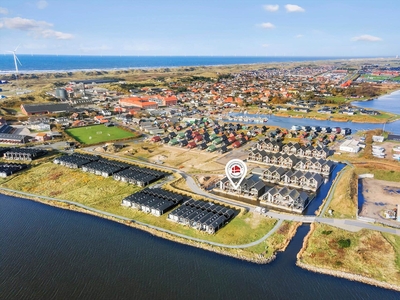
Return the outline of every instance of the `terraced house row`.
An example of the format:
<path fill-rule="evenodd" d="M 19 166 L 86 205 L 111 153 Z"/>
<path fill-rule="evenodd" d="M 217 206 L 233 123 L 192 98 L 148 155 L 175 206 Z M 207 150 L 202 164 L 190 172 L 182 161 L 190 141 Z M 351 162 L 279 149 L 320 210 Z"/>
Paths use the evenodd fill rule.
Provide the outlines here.
<path fill-rule="evenodd" d="M 141 167 L 126 163 L 102 158 L 98 156 L 76 153 L 69 155 L 64 155 L 53 160 L 54 164 L 59 164 L 74 169 L 80 168 L 82 171 L 105 177 L 113 176 L 115 180 L 126 182 L 143 187 L 148 185 L 162 178 L 167 175 L 167 173 L 143 167 Z"/>
<path fill-rule="evenodd" d="M 250 150 L 248 157 L 248 161 L 253 162 L 274 166 L 302 171 L 317 173 L 329 176 L 328 175 L 332 172 L 334 165 L 333 161 L 322 159 L 318 159 L 314 157 L 310 158 L 306 157 L 300 158 L 292 154 L 283 153 L 269 153 L 263 150 Z"/>
<path fill-rule="evenodd" d="M 0 163 L 0 177 L 2 177 L 4 178 L 11 175 L 15 173 L 23 170 L 27 168 L 29 166 L 25 164 L 14 164 Z"/>
<path fill-rule="evenodd" d="M 282 185 L 286 185 L 291 187 L 298 188 L 315 191 L 320 187 L 324 180 L 322 176 L 317 173 L 305 172 L 297 170 L 295 171 L 285 169 L 281 167 L 272 166 L 266 169 L 260 168 L 252 171 L 253 174 L 257 173 L 263 181 Z"/>
<path fill-rule="evenodd" d="M 1 153 L 2 153 L 3 158 L 9 160 L 17 160 L 30 161 L 41 157 L 47 154 L 49 152 L 48 151 L 40 149 L 30 148 L 5 148 L 1 147 L 0 152 Z"/>
<path fill-rule="evenodd" d="M 254 179 L 252 176 L 249 176 L 242 180 L 242 181 L 238 187 L 236 188 L 233 187 L 229 179 L 225 177 L 216 184 L 216 188 L 223 192 L 229 193 L 240 196 L 244 196 L 256 200 L 265 192 L 266 187 L 265 183 L 261 180 Z"/>
<path fill-rule="evenodd" d="M 304 157 L 321 159 L 325 159 L 329 156 L 330 152 L 328 148 L 324 147 L 302 146 L 298 143 L 290 143 L 284 144 L 280 142 L 270 140 L 270 139 L 266 138 L 266 139 L 258 141 L 252 148 L 254 150 L 292 155 L 299 157 Z"/>
<path fill-rule="evenodd" d="M 289 187 L 281 187 L 277 186 L 273 187 L 268 187 L 261 179 L 259 180 L 250 177 L 244 179 L 238 188 L 234 188 L 227 177 L 226 177 L 217 183 L 217 191 L 223 192 L 237 196 L 242 196 L 250 198 L 255 201 L 259 200 L 261 203 L 290 211 L 300 213 L 307 207 L 311 200 L 310 196 L 306 192 L 288 188 Z"/>
<path fill-rule="evenodd" d="M 307 193 L 303 191 L 299 191 L 295 189 L 290 189 L 287 187 L 274 187 L 267 190 L 265 194 L 260 197 L 260 202 L 271 206 L 275 206 L 282 209 L 293 211 L 300 213 L 303 212 L 310 202 L 311 199 Z"/>
<path fill-rule="evenodd" d="M 142 211 L 148 213 L 150 213 L 157 217 L 160 216 L 184 200 L 184 197 L 181 195 L 157 188 L 151 189 L 146 188 L 139 192 L 131 195 L 123 199 L 121 205 Z"/>
<path fill-rule="evenodd" d="M 217 230 L 224 226 L 228 221 L 234 217 L 235 211 L 231 208 L 205 201 L 200 200 L 198 201 L 191 199 L 184 202 L 183 205 L 168 214 L 168 220 L 176 222 L 183 225 L 189 226 L 198 230 L 206 232 L 210 234 L 214 234 Z"/>

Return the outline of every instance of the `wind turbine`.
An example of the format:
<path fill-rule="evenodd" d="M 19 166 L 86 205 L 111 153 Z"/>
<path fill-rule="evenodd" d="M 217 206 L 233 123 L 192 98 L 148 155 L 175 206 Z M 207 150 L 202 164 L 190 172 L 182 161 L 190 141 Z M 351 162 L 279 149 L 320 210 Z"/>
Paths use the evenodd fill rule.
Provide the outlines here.
<path fill-rule="evenodd" d="M 16 54 L 16 52 L 19 47 L 19 45 L 14 49 L 16 50 L 11 51 L 7 51 L 13 54 L 14 62 L 15 66 L 16 74 L 15 73 L 16 78 L 17 90 L 18 88 L 18 75 L 19 71 L 18 68 L 18 62 L 22 67 L 22 64 L 19 60 Z"/>

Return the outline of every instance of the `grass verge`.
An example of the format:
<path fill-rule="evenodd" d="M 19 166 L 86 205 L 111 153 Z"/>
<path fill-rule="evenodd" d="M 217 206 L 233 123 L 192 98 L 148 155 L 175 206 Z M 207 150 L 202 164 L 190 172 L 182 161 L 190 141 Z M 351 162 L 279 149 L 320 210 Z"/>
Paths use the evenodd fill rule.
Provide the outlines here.
<path fill-rule="evenodd" d="M 338 218 L 353 218 L 356 216 L 357 208 L 357 197 L 358 177 L 354 171 L 354 168 L 347 167 L 342 171 L 343 173 L 337 185 L 328 209 L 325 216 L 332 216 L 328 214 L 329 209 L 333 210 L 333 217 Z"/>

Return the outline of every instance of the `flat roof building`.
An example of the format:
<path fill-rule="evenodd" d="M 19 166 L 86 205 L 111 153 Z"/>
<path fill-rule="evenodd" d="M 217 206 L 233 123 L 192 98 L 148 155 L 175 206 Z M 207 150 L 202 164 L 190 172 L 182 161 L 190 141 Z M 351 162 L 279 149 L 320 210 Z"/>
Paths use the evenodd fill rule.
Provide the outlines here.
<path fill-rule="evenodd" d="M 360 151 L 360 149 L 359 142 L 355 140 L 345 140 L 340 146 L 340 151 L 348 152 L 352 153 L 356 153 Z"/>

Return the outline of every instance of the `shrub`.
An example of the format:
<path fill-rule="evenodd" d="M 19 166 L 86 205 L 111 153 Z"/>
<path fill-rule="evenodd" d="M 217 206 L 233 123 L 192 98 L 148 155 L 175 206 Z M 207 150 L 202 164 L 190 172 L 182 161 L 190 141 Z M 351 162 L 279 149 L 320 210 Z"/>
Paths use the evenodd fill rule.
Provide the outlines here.
<path fill-rule="evenodd" d="M 351 240 L 349 239 L 340 239 L 338 242 L 339 247 L 342 248 L 346 248 L 350 247 L 351 243 Z"/>
<path fill-rule="evenodd" d="M 321 232 L 323 233 L 321 234 L 328 235 L 330 234 L 334 231 L 330 230 L 325 230 Z"/>

